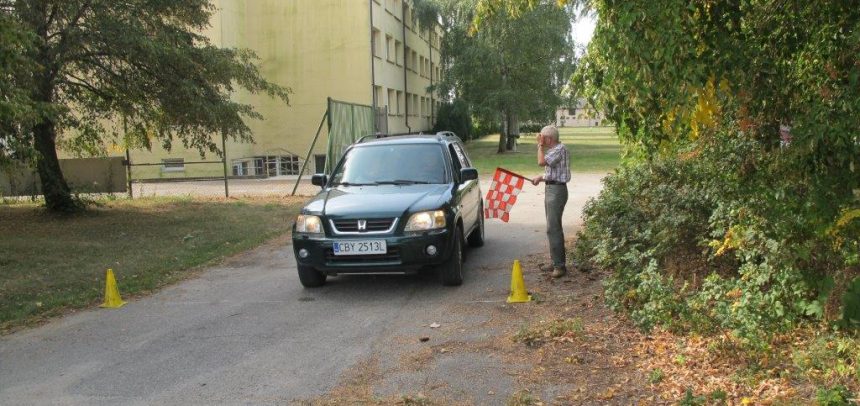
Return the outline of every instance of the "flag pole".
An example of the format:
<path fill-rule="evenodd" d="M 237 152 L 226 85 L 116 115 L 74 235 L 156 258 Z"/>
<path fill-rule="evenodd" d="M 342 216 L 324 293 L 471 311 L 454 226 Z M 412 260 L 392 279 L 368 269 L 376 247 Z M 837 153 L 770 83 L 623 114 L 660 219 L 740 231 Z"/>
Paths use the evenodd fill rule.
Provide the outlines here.
<path fill-rule="evenodd" d="M 500 167 L 495 168 L 498 170 L 500 170 L 506 172 L 518 177 L 523 178 L 528 180 L 529 178 L 525 176 L 514 172 Z"/>

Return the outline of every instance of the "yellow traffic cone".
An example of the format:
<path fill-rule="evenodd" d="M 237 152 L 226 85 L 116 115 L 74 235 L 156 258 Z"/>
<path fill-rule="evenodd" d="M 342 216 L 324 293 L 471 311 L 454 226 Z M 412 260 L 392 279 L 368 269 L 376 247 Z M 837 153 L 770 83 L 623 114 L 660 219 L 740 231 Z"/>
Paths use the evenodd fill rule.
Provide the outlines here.
<path fill-rule="evenodd" d="M 507 303 L 523 303 L 531 301 L 531 297 L 526 290 L 523 276 L 519 260 L 515 260 L 513 264 L 511 280 L 511 293 L 507 299 Z"/>
<path fill-rule="evenodd" d="M 119 308 L 126 304 L 126 302 L 122 301 L 112 269 L 108 269 L 106 275 L 105 296 L 104 303 L 100 305 L 100 307 L 107 308 Z"/>

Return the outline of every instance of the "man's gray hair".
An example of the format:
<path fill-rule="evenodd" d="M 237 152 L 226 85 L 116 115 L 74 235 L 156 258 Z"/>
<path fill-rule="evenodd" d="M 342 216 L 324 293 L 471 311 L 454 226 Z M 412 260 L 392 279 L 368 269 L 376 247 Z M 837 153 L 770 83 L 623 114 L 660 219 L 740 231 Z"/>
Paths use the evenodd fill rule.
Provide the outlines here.
<path fill-rule="evenodd" d="M 553 138 L 556 141 L 560 140 L 559 139 L 559 132 L 556 126 L 552 125 L 547 125 L 542 128 L 540 132 L 541 135 L 547 137 Z"/>

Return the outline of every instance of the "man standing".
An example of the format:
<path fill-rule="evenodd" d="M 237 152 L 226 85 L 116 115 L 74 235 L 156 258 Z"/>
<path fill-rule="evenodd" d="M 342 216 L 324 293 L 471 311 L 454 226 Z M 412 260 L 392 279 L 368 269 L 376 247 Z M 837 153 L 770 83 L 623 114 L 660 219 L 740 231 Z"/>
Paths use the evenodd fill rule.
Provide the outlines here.
<path fill-rule="evenodd" d="M 545 173 L 532 179 L 532 184 L 537 185 L 541 182 L 545 182 L 545 207 L 547 223 L 547 232 L 552 262 L 551 267 L 542 267 L 542 271 L 552 270 L 552 276 L 556 278 L 566 275 L 566 256 L 562 223 L 562 215 L 568 199 L 568 193 L 567 184 L 571 178 L 569 166 L 569 153 L 566 147 L 560 143 L 558 130 L 555 126 L 549 125 L 542 128 L 537 137 L 537 164 L 544 167 Z"/>

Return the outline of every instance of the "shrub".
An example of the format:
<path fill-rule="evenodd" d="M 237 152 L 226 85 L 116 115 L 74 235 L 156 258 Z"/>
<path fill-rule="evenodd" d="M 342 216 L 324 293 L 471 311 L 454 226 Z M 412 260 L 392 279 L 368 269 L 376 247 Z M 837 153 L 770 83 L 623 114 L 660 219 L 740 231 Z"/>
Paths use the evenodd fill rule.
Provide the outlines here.
<path fill-rule="evenodd" d="M 534 123 L 523 123 L 525 124 L 521 124 L 519 129 L 521 133 L 538 133 L 545 125 L 546 124 Z"/>
<path fill-rule="evenodd" d="M 452 102 L 442 104 L 439 109 L 436 123 L 433 132 L 444 131 L 452 131 L 465 141 L 473 138 L 473 128 L 470 110 L 468 106 L 464 101 L 458 100 Z"/>
<path fill-rule="evenodd" d="M 756 142 L 740 137 L 723 137 L 716 141 L 703 140 L 653 159 L 628 162 L 605 180 L 601 194 L 587 203 L 583 215 L 585 224 L 573 253 L 576 261 L 613 272 L 605 283 L 607 302 L 613 309 L 627 313 L 644 330 L 660 325 L 676 330 L 704 332 L 729 331 L 749 344 L 763 345 L 770 334 L 792 328 L 804 320 L 823 320 L 827 299 L 837 275 L 843 275 L 857 253 L 850 249 L 859 237 L 849 231 L 853 220 L 845 220 L 846 206 L 851 204 L 846 195 L 832 196 L 834 202 L 818 205 L 813 197 L 826 194 L 828 185 L 813 182 L 793 164 L 787 164 L 780 154 L 763 154 Z M 844 312 L 855 310 L 860 285 L 847 289 Z M 833 232 L 835 223 L 841 232 Z"/>
<path fill-rule="evenodd" d="M 849 406 L 850 404 L 849 400 L 851 397 L 851 393 L 843 386 L 837 386 L 830 388 L 819 388 L 816 395 L 816 401 L 819 406 Z"/>

